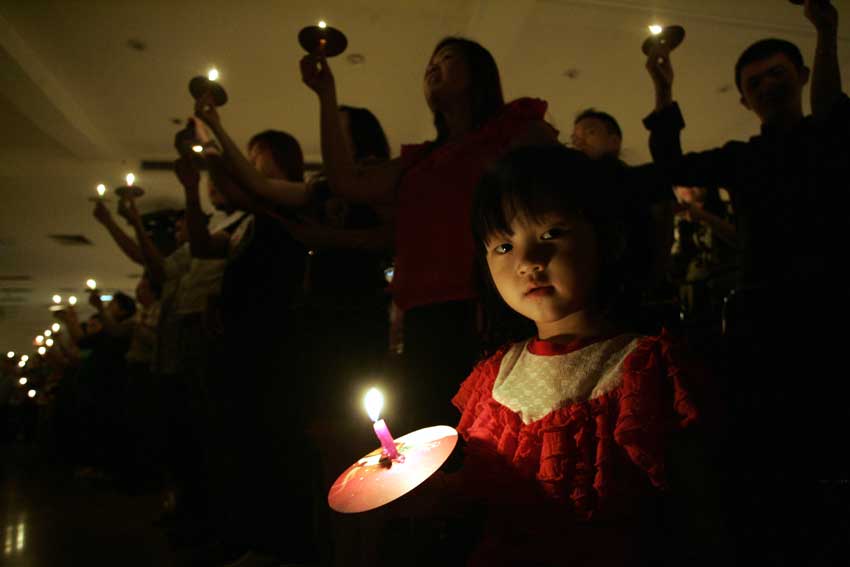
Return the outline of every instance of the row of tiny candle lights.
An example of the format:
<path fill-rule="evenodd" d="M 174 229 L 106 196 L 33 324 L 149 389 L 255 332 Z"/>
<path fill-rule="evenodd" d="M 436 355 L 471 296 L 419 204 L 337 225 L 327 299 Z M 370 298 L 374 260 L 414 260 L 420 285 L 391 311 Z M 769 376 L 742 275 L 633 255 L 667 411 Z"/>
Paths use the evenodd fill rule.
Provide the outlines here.
<path fill-rule="evenodd" d="M 106 185 L 101 183 L 96 186 L 96 191 L 99 199 L 104 199 L 107 190 Z M 136 178 L 133 173 L 128 173 L 125 177 L 125 182 L 127 187 L 131 187 L 134 185 Z"/>

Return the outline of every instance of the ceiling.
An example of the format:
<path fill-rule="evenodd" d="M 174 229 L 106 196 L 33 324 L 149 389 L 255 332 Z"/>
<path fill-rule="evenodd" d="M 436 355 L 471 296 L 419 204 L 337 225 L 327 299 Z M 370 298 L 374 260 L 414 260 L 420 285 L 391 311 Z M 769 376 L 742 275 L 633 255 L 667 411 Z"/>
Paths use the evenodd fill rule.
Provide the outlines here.
<path fill-rule="evenodd" d="M 81 290 L 87 277 L 95 277 L 104 289 L 132 290 L 141 270 L 123 257 L 91 215 L 90 197 L 98 183 L 116 186 L 130 170 L 148 193 L 139 203 L 143 212 L 181 204 L 182 193 L 169 172 L 140 171 L 141 160 L 172 160 L 173 120 L 188 117 L 193 105 L 187 89 L 189 79 L 216 65 L 231 98 L 221 115 L 234 138 L 243 143 L 254 133 L 271 127 L 288 131 L 299 138 L 308 160 L 319 161 L 318 106 L 315 97 L 300 81 L 297 64 L 303 53 L 296 40 L 299 29 L 323 19 L 347 33 L 349 50 L 332 61 L 341 103 L 370 107 L 384 124 L 395 155 L 401 142 L 420 142 L 433 136 L 430 116 L 421 93 L 422 72 L 435 43 L 446 35 L 462 35 L 478 40 L 492 51 L 500 67 L 506 97 L 533 96 L 549 100 L 548 118 L 568 141 L 572 116 L 589 105 L 615 114 L 624 130 L 625 160 L 637 164 L 648 159 L 647 136 L 640 122 L 654 102 L 640 47 L 650 23 L 681 24 L 688 30 L 686 40 L 673 56 L 676 74 L 675 90 L 689 123 L 682 140 L 687 149 L 709 148 L 731 138 L 746 138 L 758 128 L 755 119 L 739 105 L 731 70 L 738 55 L 750 42 L 775 35 L 795 41 L 810 61 L 816 37 L 801 8 L 783 0 L 432 0 L 426 2 L 377 0 L 244 1 L 220 0 L 0 0 L 0 133 L 0 266 L 0 351 L 30 352 L 33 337 L 52 323 L 47 307 L 53 294 Z M 847 26 L 849 0 L 834 0 L 844 19 L 840 41 L 845 91 L 850 77 Z M 61 246 L 48 234 L 82 234 L 94 243 L 90 246 Z M 350 54 L 363 55 L 359 65 L 347 60 Z"/>

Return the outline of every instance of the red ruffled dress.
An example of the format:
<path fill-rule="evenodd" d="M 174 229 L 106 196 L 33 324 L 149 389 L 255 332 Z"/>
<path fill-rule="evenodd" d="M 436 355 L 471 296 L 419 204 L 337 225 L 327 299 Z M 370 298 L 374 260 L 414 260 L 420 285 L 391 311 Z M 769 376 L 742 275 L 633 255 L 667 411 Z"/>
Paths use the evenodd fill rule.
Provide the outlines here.
<path fill-rule="evenodd" d="M 470 565 L 618 565 L 639 564 L 640 549 L 652 548 L 657 542 L 641 541 L 648 529 L 658 524 L 656 502 L 665 485 L 665 455 L 671 434 L 694 423 L 697 415 L 687 372 L 683 372 L 669 335 L 654 337 L 627 335 L 561 344 L 535 339 L 505 347 L 476 367 L 452 401 L 462 414 L 457 430 L 467 443 L 467 455 L 462 469 L 450 483 L 459 498 L 483 502 L 488 507 L 485 532 Z"/>

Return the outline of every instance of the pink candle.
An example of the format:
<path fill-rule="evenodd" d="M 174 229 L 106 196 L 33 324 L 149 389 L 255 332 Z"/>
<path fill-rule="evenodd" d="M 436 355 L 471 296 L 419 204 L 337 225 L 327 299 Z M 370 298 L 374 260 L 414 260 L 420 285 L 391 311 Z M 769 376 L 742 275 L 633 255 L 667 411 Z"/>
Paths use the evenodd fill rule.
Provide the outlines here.
<path fill-rule="evenodd" d="M 373 428 L 382 446 L 384 453 L 391 459 L 396 459 L 399 455 L 391 434 L 384 420 L 380 419 L 373 423 Z"/>

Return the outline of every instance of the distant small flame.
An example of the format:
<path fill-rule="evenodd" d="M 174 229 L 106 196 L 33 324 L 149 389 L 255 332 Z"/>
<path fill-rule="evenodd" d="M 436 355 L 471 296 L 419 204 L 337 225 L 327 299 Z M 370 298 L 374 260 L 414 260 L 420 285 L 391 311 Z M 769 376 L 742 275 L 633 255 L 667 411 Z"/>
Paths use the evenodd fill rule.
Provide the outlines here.
<path fill-rule="evenodd" d="M 36 397 L 36 390 L 32 389 L 28 391 L 28 396 L 29 398 L 33 398 Z"/>
<path fill-rule="evenodd" d="M 77 298 L 74 296 L 70 296 L 68 300 L 69 305 L 73 306 L 74 305 L 77 303 Z"/>
<path fill-rule="evenodd" d="M 216 81 L 218 80 L 220 75 L 218 70 L 215 68 L 211 68 L 208 72 L 208 79 L 211 81 Z"/>
<path fill-rule="evenodd" d="M 43 336 L 47 337 L 51 337 L 52 335 L 52 331 L 49 329 L 48 329 L 44 331 Z"/>
<path fill-rule="evenodd" d="M 47 351 L 46 347 L 42 346 L 38 348 L 38 354 L 43 356 L 46 352 Z"/>
<path fill-rule="evenodd" d="M 28 381 L 28 378 L 24 377 L 21 377 L 19 380 L 19 384 L 22 385 L 26 385 Z"/>
<path fill-rule="evenodd" d="M 203 152 L 203 146 L 199 145 L 194 145 L 192 148 L 192 149 L 195 153 L 199 153 Z"/>
<path fill-rule="evenodd" d="M 53 339 L 48 338 L 48 339 L 45 340 L 45 346 L 48 347 L 52 347 L 54 343 Z"/>
<path fill-rule="evenodd" d="M 45 338 L 44 340 L 44 336 L 40 335 L 39 335 L 35 337 L 35 341 L 37 345 L 43 345 Z"/>
<path fill-rule="evenodd" d="M 318 26 L 319 28 L 324 29 L 327 27 L 327 23 L 323 20 L 322 20 L 318 22 Z"/>
<path fill-rule="evenodd" d="M 106 190 L 106 188 L 104 184 L 98 184 L 96 188 L 97 192 L 100 197 L 104 197 Z"/>
<path fill-rule="evenodd" d="M 663 29 L 663 27 L 657 24 L 654 24 L 649 26 L 649 30 L 652 35 L 658 35 L 662 33 Z"/>
<path fill-rule="evenodd" d="M 92 290 L 96 289 L 97 285 L 97 284 L 96 280 L 92 279 L 88 279 L 86 282 L 87 287 Z"/>
<path fill-rule="evenodd" d="M 128 173 L 125 178 L 127 186 L 132 186 L 135 180 L 135 175 L 132 173 Z"/>
<path fill-rule="evenodd" d="M 53 323 L 53 324 L 51 327 L 51 328 L 54 333 L 59 332 L 61 328 L 61 325 L 58 323 Z"/>
<path fill-rule="evenodd" d="M 62 301 L 62 299 L 60 295 L 56 294 L 54 296 L 53 294 L 52 301 L 56 304 L 60 304 Z"/>
<path fill-rule="evenodd" d="M 21 359 L 23 362 L 27 362 L 29 360 L 29 356 L 27 355 L 23 355 L 21 358 Z"/>

